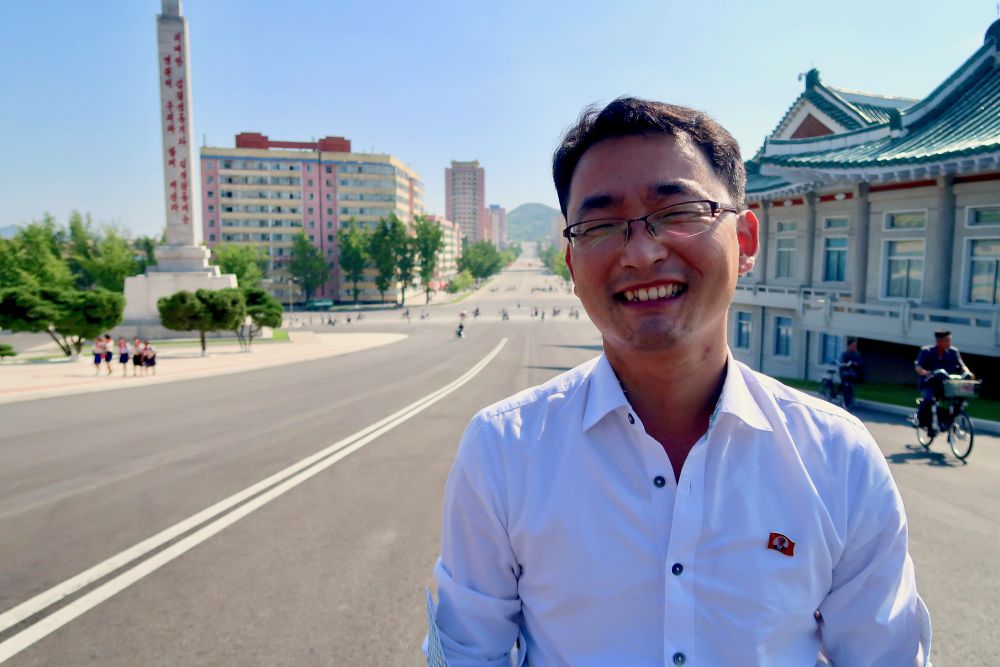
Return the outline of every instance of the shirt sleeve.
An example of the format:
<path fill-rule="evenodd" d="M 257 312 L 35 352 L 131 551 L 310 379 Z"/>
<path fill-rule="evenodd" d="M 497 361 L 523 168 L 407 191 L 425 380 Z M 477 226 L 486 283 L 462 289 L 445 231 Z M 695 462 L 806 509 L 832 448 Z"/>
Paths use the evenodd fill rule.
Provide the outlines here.
<path fill-rule="evenodd" d="M 450 667 L 509 666 L 511 651 L 519 633 L 521 609 L 517 588 L 520 569 L 508 537 L 506 505 L 500 468 L 496 461 L 498 438 L 478 416 L 466 430 L 445 489 L 441 555 L 435 567 L 439 601 L 434 618 L 444 654 Z"/>
<path fill-rule="evenodd" d="M 847 480 L 850 508 L 847 520 L 847 534 L 841 555 L 833 570 L 831 591 L 820 606 L 821 622 L 820 627 L 824 651 L 834 665 L 850 665 L 854 667 L 873 667 L 883 665 L 925 667 L 929 665 L 931 630 L 929 612 L 917 593 L 913 563 L 908 553 L 908 532 L 902 502 L 885 461 L 873 439 L 867 435 L 868 442 Z"/>

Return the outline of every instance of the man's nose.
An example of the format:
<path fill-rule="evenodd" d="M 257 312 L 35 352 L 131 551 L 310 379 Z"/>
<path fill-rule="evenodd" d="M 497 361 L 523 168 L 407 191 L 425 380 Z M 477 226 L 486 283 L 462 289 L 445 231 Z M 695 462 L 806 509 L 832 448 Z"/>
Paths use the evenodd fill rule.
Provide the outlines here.
<path fill-rule="evenodd" d="M 653 237 L 649 230 L 646 222 L 642 220 L 632 220 L 629 226 L 629 231 L 620 255 L 622 266 L 637 267 L 648 266 L 664 260 L 669 256 L 668 246 L 659 239 Z"/>

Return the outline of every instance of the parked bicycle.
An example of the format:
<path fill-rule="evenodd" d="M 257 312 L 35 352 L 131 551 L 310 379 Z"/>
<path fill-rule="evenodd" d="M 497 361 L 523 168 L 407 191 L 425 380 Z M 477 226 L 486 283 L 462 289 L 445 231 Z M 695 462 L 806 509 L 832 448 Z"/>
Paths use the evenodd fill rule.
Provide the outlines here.
<path fill-rule="evenodd" d="M 908 421 L 915 427 L 918 441 L 925 449 L 928 449 L 938 433 L 945 433 L 952 452 L 963 463 L 972 452 L 975 434 L 973 422 L 966 412 L 968 399 L 976 395 L 981 381 L 964 378 L 960 375 L 951 375 L 942 382 L 944 398 L 940 401 L 935 398 L 932 405 L 930 426 L 926 427 L 920 424 L 917 412 L 912 413 Z M 921 399 L 916 400 L 918 407 Z"/>
<path fill-rule="evenodd" d="M 836 369 L 831 368 L 826 371 L 827 376 L 821 379 L 820 386 L 820 394 L 829 401 L 842 405 L 845 409 L 849 409 L 853 406 L 855 397 L 855 386 L 856 374 L 854 370 L 855 362 L 849 362 L 840 363 Z"/>

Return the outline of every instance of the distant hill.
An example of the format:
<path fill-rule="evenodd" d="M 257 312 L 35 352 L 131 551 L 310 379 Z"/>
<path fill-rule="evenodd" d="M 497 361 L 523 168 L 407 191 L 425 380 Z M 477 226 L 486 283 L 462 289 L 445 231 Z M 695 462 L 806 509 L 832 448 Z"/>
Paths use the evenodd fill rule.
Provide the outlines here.
<path fill-rule="evenodd" d="M 507 213 L 507 235 L 509 241 L 532 241 L 549 239 L 552 226 L 552 219 L 560 214 L 560 210 L 538 203 L 527 203 L 519 206 Z"/>
<path fill-rule="evenodd" d="M 13 237 L 17 232 L 20 228 L 20 225 L 15 224 L 0 227 L 0 238 L 8 239 Z"/>

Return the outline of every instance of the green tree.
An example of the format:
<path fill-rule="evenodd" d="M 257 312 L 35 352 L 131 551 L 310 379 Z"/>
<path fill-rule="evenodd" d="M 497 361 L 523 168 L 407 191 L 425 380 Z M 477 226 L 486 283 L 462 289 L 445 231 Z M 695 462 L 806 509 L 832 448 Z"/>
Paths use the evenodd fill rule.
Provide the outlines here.
<path fill-rule="evenodd" d="M 368 251 L 370 233 L 360 229 L 356 221 L 351 217 L 344 227 L 338 231 L 339 261 L 345 280 L 352 284 L 352 293 L 355 305 L 357 303 L 360 290 L 357 284 L 363 279 L 365 269 L 369 266 L 370 262 Z"/>
<path fill-rule="evenodd" d="M 330 277 L 330 269 L 319 249 L 309 241 L 303 231 L 294 237 L 288 270 L 305 292 L 306 300 L 311 299 L 313 292 L 328 281 Z"/>
<path fill-rule="evenodd" d="M 90 269 L 96 255 L 97 239 L 92 229 L 92 221 L 89 216 L 85 218 L 79 211 L 73 210 L 70 215 L 68 226 L 68 237 L 64 251 L 67 265 L 74 276 L 75 286 L 79 289 L 86 289 L 92 287 L 96 281 Z"/>
<path fill-rule="evenodd" d="M 545 266 L 553 273 L 563 279 L 567 283 L 571 281 L 571 276 L 565 260 L 565 252 L 563 248 L 555 245 L 550 245 L 539 251 L 540 258 Z"/>
<path fill-rule="evenodd" d="M 144 274 L 149 266 L 155 266 L 157 263 L 155 256 L 155 248 L 158 242 L 155 238 L 147 236 L 137 238 L 132 242 L 133 248 L 137 253 L 141 253 L 142 257 L 138 261 L 139 265 L 137 271 Z"/>
<path fill-rule="evenodd" d="M 0 344 L 0 362 L 6 357 L 10 357 L 17 356 L 17 352 L 15 351 L 13 347 L 7 344 Z"/>
<path fill-rule="evenodd" d="M 463 270 L 450 279 L 446 287 L 446 291 L 453 294 L 459 292 L 469 289 L 474 285 L 474 280 L 472 274 L 467 270 Z"/>
<path fill-rule="evenodd" d="M 45 287 L 41 288 L 20 287 L 0 290 L 0 327 L 15 332 L 47 332 L 67 356 L 78 354 L 86 341 L 113 328 L 121 322 L 125 304 L 123 296 L 103 289 L 85 291 Z"/>
<path fill-rule="evenodd" d="M 223 274 L 235 274 L 239 286 L 249 288 L 258 286 L 268 268 L 269 259 L 261 246 L 238 244 L 219 244 L 212 249 L 214 263 L 218 266 Z"/>
<path fill-rule="evenodd" d="M 35 287 L 39 284 L 34 276 L 20 266 L 20 247 L 17 241 L 13 239 L 0 239 L 0 288 L 8 288 L 24 286 Z"/>
<path fill-rule="evenodd" d="M 438 222 L 430 220 L 423 216 L 416 216 L 414 226 L 414 240 L 420 277 L 425 289 L 425 303 L 429 303 L 431 294 L 431 284 L 437 269 L 438 254 L 444 246 L 443 235 L 443 230 Z"/>
<path fill-rule="evenodd" d="M 157 304 L 163 326 L 169 329 L 180 331 L 198 331 L 202 355 L 206 354 L 206 333 L 210 331 L 233 331 L 240 327 L 246 315 L 246 308 L 242 293 L 237 288 L 227 288 L 219 290 L 210 290 L 200 289 L 195 292 L 182 291 L 160 299 Z"/>
<path fill-rule="evenodd" d="M 247 316 L 241 326 L 236 330 L 237 336 L 243 349 L 250 350 L 253 338 L 258 335 L 264 327 L 276 328 L 281 325 L 283 318 L 283 311 L 281 303 L 261 287 L 242 288 L 245 303 Z"/>
<path fill-rule="evenodd" d="M 54 219 L 47 215 L 42 221 L 35 221 L 23 227 L 18 231 L 13 240 L 16 251 L 17 265 L 25 274 L 30 275 L 37 285 L 52 288 L 73 288 L 74 278 L 69 268 L 63 259 L 61 250 L 62 236 L 55 224 Z"/>
<path fill-rule="evenodd" d="M 458 265 L 459 271 L 468 270 L 475 280 L 482 280 L 499 272 L 503 266 L 502 260 L 499 252 L 490 241 L 480 241 L 475 243 L 468 244 L 459 260 Z"/>
<path fill-rule="evenodd" d="M 401 287 L 401 305 L 405 308 L 405 294 L 407 287 L 412 284 L 415 276 L 416 263 L 417 259 L 417 251 L 415 240 L 406 233 L 404 226 L 402 236 L 396 239 L 396 252 L 397 274 Z"/>
<path fill-rule="evenodd" d="M 81 262 L 92 281 L 91 285 L 117 292 L 123 292 L 125 279 L 140 272 L 140 265 L 127 240 L 123 238 L 113 229 L 107 229 L 96 245 L 96 250 L 89 259 Z"/>
<path fill-rule="evenodd" d="M 397 276 L 398 266 L 398 257 L 397 248 L 401 239 L 406 237 L 405 226 L 393 213 L 387 219 L 382 217 L 369 238 L 369 254 L 374 264 L 376 271 L 375 283 L 382 301 L 385 302 L 385 293 L 391 286 Z"/>

